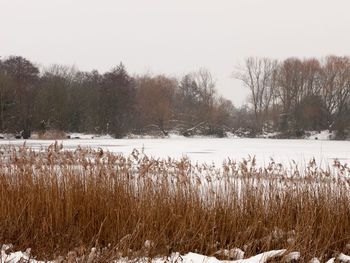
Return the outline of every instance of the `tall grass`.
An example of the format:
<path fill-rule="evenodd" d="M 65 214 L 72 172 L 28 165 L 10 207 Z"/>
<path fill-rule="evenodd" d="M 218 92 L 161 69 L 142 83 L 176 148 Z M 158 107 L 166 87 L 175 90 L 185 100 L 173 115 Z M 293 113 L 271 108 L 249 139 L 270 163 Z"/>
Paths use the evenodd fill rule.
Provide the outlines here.
<path fill-rule="evenodd" d="M 0 146 L 0 243 L 13 243 L 17 249 L 32 248 L 33 253 L 42 258 L 51 258 L 66 254 L 74 248 L 79 248 L 80 253 L 87 253 L 91 247 L 105 248 L 101 261 L 122 256 L 147 256 L 168 255 L 172 252 L 196 252 L 212 256 L 219 249 L 238 247 L 245 250 L 245 257 L 269 250 L 286 248 L 290 251 L 300 251 L 304 260 L 317 256 L 325 259 L 343 250 L 345 245 L 350 242 L 350 213 L 349 168 L 337 162 L 331 168 L 321 170 L 313 160 L 302 170 L 295 165 L 286 168 L 272 161 L 264 168 L 256 167 L 254 157 L 239 163 L 226 160 L 221 167 L 193 164 L 186 157 L 180 160 L 151 158 L 135 150 L 130 156 L 117 155 L 101 150 L 83 149 L 79 147 L 74 151 L 64 150 L 62 146 L 55 144 L 36 152 L 27 147 Z"/>

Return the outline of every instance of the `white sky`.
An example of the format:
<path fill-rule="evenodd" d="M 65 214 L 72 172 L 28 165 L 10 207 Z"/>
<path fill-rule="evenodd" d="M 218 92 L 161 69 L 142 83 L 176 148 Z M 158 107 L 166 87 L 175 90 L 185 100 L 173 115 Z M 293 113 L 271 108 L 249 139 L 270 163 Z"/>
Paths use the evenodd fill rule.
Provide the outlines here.
<path fill-rule="evenodd" d="M 122 61 L 130 73 L 144 73 L 148 71 L 176 76 L 205 67 L 211 70 L 216 79 L 219 93 L 232 100 L 237 107 L 245 101 L 247 92 L 238 81 L 233 80 L 230 75 L 238 64 L 242 64 L 244 59 L 249 56 L 265 56 L 275 58 L 285 58 L 290 56 L 307 57 L 313 56 L 320 57 L 331 54 L 340 55 L 350 55 L 350 0 L 162 0 L 0 0 L 0 56 L 21 55 L 36 63 L 47 65 L 54 63 L 75 65 L 82 70 L 98 69 L 102 73 Z"/>

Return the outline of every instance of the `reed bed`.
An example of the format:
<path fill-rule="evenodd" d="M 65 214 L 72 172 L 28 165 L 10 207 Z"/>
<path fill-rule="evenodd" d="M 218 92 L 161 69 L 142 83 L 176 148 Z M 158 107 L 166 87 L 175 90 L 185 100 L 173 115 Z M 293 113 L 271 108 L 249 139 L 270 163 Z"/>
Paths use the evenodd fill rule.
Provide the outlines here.
<path fill-rule="evenodd" d="M 268 250 L 281 249 L 300 252 L 303 261 L 315 257 L 327 259 L 342 251 L 350 241 L 350 169 L 336 160 L 333 166 L 321 170 L 313 159 L 301 169 L 293 161 L 288 168 L 273 161 L 265 167 L 256 167 L 254 157 L 237 163 L 226 159 L 221 167 L 205 164 L 194 164 L 188 159 L 155 159 L 135 150 L 130 156 L 126 156 L 80 147 L 73 151 L 67 150 L 56 143 L 49 147 L 35 151 L 27 147 L 0 146 L 0 244 L 14 243 L 14 250 L 24 250 L 30 246 L 34 255 L 41 259 L 53 259 L 73 252 L 78 256 L 88 254 L 93 246 L 99 250 L 98 262 L 104 262 L 122 257 L 166 256 L 174 252 L 184 253 L 195 252 L 207 255 L 218 255 L 217 251 L 238 247 L 245 250 L 245 258 Z"/>

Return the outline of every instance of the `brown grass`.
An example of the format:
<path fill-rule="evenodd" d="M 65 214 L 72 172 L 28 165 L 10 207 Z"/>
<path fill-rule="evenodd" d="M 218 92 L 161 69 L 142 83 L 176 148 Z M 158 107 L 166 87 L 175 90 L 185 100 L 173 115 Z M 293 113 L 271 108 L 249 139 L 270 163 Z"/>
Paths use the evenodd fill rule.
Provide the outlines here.
<path fill-rule="evenodd" d="M 341 252 L 350 240 L 350 217 L 349 168 L 335 161 L 335 166 L 322 171 L 313 160 L 303 170 L 295 167 L 287 168 L 273 162 L 265 168 L 256 168 L 254 158 L 237 163 L 227 160 L 220 169 L 211 165 L 194 165 L 186 158 L 177 161 L 169 158 L 165 160 L 153 159 L 135 150 L 130 156 L 117 155 L 107 152 L 78 148 L 74 151 L 66 151 L 56 144 L 36 152 L 26 147 L 0 146 L 0 243 L 13 243 L 16 249 L 24 250 L 29 247 L 40 258 L 55 258 L 74 249 L 82 254 L 88 253 L 91 247 L 105 248 L 98 257 L 101 262 L 122 256 L 145 256 L 168 255 L 172 252 L 196 252 L 212 256 L 217 250 L 237 247 L 245 249 L 245 257 L 269 250 L 286 248 L 290 251 L 300 251 L 305 261 L 314 257 L 330 258 L 334 253 Z"/>

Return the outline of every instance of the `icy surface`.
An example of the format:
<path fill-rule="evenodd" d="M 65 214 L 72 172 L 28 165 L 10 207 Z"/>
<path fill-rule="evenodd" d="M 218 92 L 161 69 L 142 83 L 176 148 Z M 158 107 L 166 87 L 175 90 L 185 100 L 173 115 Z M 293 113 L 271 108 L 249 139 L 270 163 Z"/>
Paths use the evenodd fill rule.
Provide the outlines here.
<path fill-rule="evenodd" d="M 336 159 L 343 163 L 349 163 L 350 159 L 350 141 L 333 141 L 311 140 L 242 139 L 222 138 L 224 139 L 208 138 L 192 138 L 175 137 L 164 139 L 101 139 L 97 138 L 91 139 L 78 139 L 58 140 L 65 148 L 74 150 L 79 145 L 83 147 L 101 148 L 116 153 L 130 154 L 134 148 L 144 152 L 157 158 L 165 158 L 169 156 L 177 159 L 187 155 L 194 162 L 201 162 L 214 163 L 217 165 L 221 165 L 224 159 L 230 158 L 232 160 L 241 161 L 249 156 L 256 156 L 257 164 L 263 166 L 270 162 L 270 158 L 287 165 L 293 160 L 302 165 L 304 165 L 313 158 L 322 165 L 331 164 Z M 48 146 L 55 142 L 52 140 L 27 140 L 26 145 L 38 150 L 42 146 Z M 5 144 L 22 145 L 26 140 L 0 140 L 0 144 Z"/>

